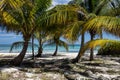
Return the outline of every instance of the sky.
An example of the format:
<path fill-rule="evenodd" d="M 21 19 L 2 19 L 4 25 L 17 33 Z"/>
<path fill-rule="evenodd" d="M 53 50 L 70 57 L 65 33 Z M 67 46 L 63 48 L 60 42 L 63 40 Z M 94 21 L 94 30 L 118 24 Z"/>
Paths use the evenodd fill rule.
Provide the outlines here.
<path fill-rule="evenodd" d="M 12 42 L 23 41 L 22 36 L 21 35 L 17 35 L 14 33 L 10 33 L 12 32 L 7 33 L 6 31 L 2 31 L 0 28 L 0 44 L 11 44 L 14 43 Z M 60 4 L 66 4 L 71 0 L 53 0 L 52 5 L 54 6 Z M 112 39 L 119 40 L 119 38 L 109 34 L 109 35 L 105 33 L 104 33 L 103 37 L 108 39 Z M 85 39 L 86 41 L 90 40 L 90 38 L 89 34 L 86 34 Z M 79 44 L 80 43 L 80 39 L 79 37 L 79 41 L 78 41 L 74 44 Z M 63 40 L 64 40 L 64 39 L 63 38 Z"/>

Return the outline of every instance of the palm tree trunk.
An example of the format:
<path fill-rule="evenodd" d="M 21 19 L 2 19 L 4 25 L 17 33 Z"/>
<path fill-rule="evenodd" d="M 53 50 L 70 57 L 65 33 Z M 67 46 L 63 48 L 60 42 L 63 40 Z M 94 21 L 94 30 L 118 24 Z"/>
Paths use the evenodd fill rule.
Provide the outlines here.
<path fill-rule="evenodd" d="M 38 54 L 37 53 L 36 57 L 41 57 L 43 51 L 42 46 L 42 39 L 40 37 L 39 43 Z"/>
<path fill-rule="evenodd" d="M 90 61 L 94 60 L 94 51 L 93 50 L 95 49 L 91 48 L 90 51 Z M 90 32 L 91 38 L 91 42 L 94 38 L 94 34 L 91 34 Z"/>
<path fill-rule="evenodd" d="M 58 49 L 58 45 L 56 43 L 56 49 L 53 55 L 51 56 L 56 56 L 57 54 Z"/>
<path fill-rule="evenodd" d="M 36 57 L 41 57 L 42 53 L 42 47 L 40 46 L 38 50 L 38 55 L 37 53 Z"/>
<path fill-rule="evenodd" d="M 32 35 L 32 59 L 35 60 L 34 51 L 34 35 Z"/>
<path fill-rule="evenodd" d="M 103 34 L 101 33 L 103 33 L 101 29 L 100 35 L 100 39 L 103 39 Z"/>
<path fill-rule="evenodd" d="M 81 54 L 82 48 L 84 44 L 84 34 L 82 34 L 81 37 L 81 45 L 79 51 L 79 52 L 76 58 L 75 59 L 74 58 L 72 62 L 74 63 L 79 62 L 80 59 L 82 55 Z"/>
<path fill-rule="evenodd" d="M 24 44 L 23 48 L 19 55 L 16 57 L 11 61 L 11 64 L 16 66 L 20 66 L 26 53 L 28 46 L 28 41 L 25 41 Z"/>

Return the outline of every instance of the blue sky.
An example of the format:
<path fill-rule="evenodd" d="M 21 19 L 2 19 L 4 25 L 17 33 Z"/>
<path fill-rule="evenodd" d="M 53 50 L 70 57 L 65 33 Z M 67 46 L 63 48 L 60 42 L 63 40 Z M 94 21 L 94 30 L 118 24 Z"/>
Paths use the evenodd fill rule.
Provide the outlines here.
<path fill-rule="evenodd" d="M 14 42 L 18 41 L 22 41 L 22 36 L 21 35 L 17 35 L 14 33 L 8 33 L 5 31 L 0 30 L 0 44 L 12 44 Z M 54 6 L 58 4 L 66 4 L 71 0 L 53 0 L 53 4 L 52 2 L 53 6 Z M 104 36 L 102 37 L 109 39 L 114 39 L 118 40 L 120 38 L 110 35 L 109 33 L 109 35 L 104 33 Z M 87 33 L 85 39 L 87 41 L 88 41 L 90 37 Z M 80 40 L 75 43 L 77 44 L 81 43 L 79 41 L 81 40 L 79 39 Z"/>

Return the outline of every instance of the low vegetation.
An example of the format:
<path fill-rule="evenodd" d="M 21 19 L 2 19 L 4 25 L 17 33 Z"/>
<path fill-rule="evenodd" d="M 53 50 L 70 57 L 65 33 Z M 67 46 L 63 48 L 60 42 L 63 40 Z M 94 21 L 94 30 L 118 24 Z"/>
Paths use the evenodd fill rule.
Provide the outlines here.
<path fill-rule="evenodd" d="M 106 44 L 103 48 L 102 46 L 98 51 L 98 54 L 96 55 L 109 56 L 117 56 L 115 57 L 120 56 L 120 42 L 116 42 L 118 43 L 110 43 Z"/>

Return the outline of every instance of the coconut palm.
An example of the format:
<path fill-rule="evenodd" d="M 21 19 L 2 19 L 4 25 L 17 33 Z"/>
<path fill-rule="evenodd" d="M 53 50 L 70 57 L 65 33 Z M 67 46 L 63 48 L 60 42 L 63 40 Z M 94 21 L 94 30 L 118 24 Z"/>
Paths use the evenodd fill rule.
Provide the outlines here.
<path fill-rule="evenodd" d="M 100 32 L 99 28 L 100 29 L 104 30 L 104 31 L 112 34 L 116 36 L 120 36 L 119 29 L 120 31 L 120 26 L 119 28 L 120 24 L 119 22 L 120 20 L 118 16 L 119 16 L 119 12 L 118 14 L 119 11 L 118 6 L 119 8 L 119 4 L 116 4 L 116 8 L 115 5 L 113 9 L 113 6 L 112 9 L 110 7 L 109 9 L 111 13 L 112 10 L 115 11 L 117 12 L 115 12 L 111 14 L 112 15 L 110 16 L 98 16 L 92 19 L 87 21 L 84 26 L 86 27 L 83 28 L 83 32 L 85 32 L 87 30 L 91 29 L 92 30 L 96 30 L 96 32 Z M 96 45 L 96 41 L 99 45 L 105 45 L 103 44 L 110 42 L 108 41 L 110 40 L 96 40 L 95 44 L 93 41 L 92 43 L 92 41 L 87 43 L 86 45 L 90 44 L 95 45 Z M 81 57 L 81 56 L 83 53 L 82 52 L 79 54 L 82 54 L 78 56 Z M 112 17 L 111 16 L 115 16 L 117 15 L 117 17 Z M 116 1 L 120 2 L 118 0 Z M 92 48 L 93 48 L 95 47 L 90 47 Z M 112 40 L 110 41 L 111 42 L 112 42 Z M 116 10 L 117 8 L 117 11 L 116 11 Z M 91 46 L 87 46 L 89 47 Z"/>
<path fill-rule="evenodd" d="M 3 0 L 2 0 L 0 4 L 2 5 L 6 5 L 2 7 L 1 8 L 1 12 L 3 12 L 3 21 L 6 26 L 7 26 L 7 30 L 9 30 L 21 33 L 23 35 L 24 45 L 22 50 L 18 56 L 13 60 L 12 59 L 12 64 L 16 65 L 20 65 L 24 57 L 27 50 L 29 39 L 30 41 L 31 36 L 36 28 L 35 22 L 37 17 L 43 12 L 47 9 L 51 2 L 51 0 L 41 1 L 43 0 L 37 0 L 31 1 L 27 0 L 20 3 L 20 2 L 17 1 L 19 0 L 16 0 L 18 3 L 15 4 L 15 8 L 14 8 L 14 4 L 7 4 L 7 1 Z M 8 10 L 6 9 L 9 5 L 13 5 L 10 9 L 9 7 Z M 20 4 L 20 8 L 19 6 Z M 22 4 L 24 5 L 21 5 Z"/>
<path fill-rule="evenodd" d="M 50 23 L 54 23 L 56 24 L 52 25 L 52 27 L 47 28 L 47 32 L 48 30 L 50 34 L 54 34 L 53 37 L 53 39 L 48 41 L 48 43 L 52 44 L 55 43 L 56 45 L 56 49 L 53 55 L 56 55 L 57 54 L 58 46 L 63 46 L 67 49 L 68 49 L 66 43 L 60 40 L 60 38 L 63 34 L 64 35 L 64 34 L 65 33 L 61 34 L 63 32 L 67 32 L 67 30 L 65 31 L 66 27 L 65 29 L 65 25 L 66 25 L 72 22 L 77 20 L 78 18 L 77 19 L 78 13 L 78 11 L 80 11 L 79 15 L 84 15 L 82 14 L 86 13 L 84 9 L 79 6 L 75 5 L 58 5 L 56 6 L 52 9 L 50 11 L 49 10 L 47 15 L 54 16 L 52 17 L 48 17 L 47 21 L 45 22 L 49 22 L 49 20 L 52 21 L 50 20 L 54 21 Z M 59 18 L 57 21 L 57 16 Z M 74 15 L 74 19 L 73 17 Z M 65 30 L 62 30 L 63 29 Z"/>
<path fill-rule="evenodd" d="M 70 20 L 74 19 L 70 16 L 74 16 L 78 15 L 75 13 L 79 10 L 84 12 L 83 8 L 74 6 L 69 6 L 63 5 L 62 9 L 61 7 L 57 7 L 55 8 L 60 10 L 53 12 L 55 13 L 48 16 L 48 12 L 46 15 L 46 12 L 45 12 L 49 5 L 50 5 L 51 1 L 52 0 L 44 0 L 46 1 L 40 0 L 35 0 L 29 1 L 31 0 L 21 1 L 15 0 L 15 1 L 13 0 L 13 2 L 16 2 L 11 4 L 12 1 L 11 0 L 7 2 L 6 0 L 2 0 L 0 3 L 1 7 L 0 5 L 0 10 L 2 14 L 1 13 L 2 19 L 2 23 L 7 26 L 5 26 L 8 31 L 13 31 L 19 33 L 23 35 L 24 45 L 22 50 L 20 54 L 13 60 L 12 59 L 12 64 L 16 65 L 20 65 L 25 55 L 28 45 L 29 39 L 30 41 L 31 36 L 34 32 L 37 26 L 45 26 L 50 24 L 59 23 L 65 23 L 69 20 Z M 38 23 L 40 25 L 37 25 Z M 37 24 L 36 23 L 37 21 Z"/>
<path fill-rule="evenodd" d="M 64 34 L 66 27 L 64 24 L 53 24 L 55 25 L 51 25 L 51 26 L 47 28 L 48 32 L 49 35 L 47 36 L 51 36 L 47 42 L 47 45 L 45 46 L 50 45 L 55 45 L 56 46 L 55 51 L 53 54 L 53 56 L 56 56 L 58 51 L 59 46 L 63 46 L 68 52 L 68 46 L 66 42 L 60 39 L 62 36 L 63 38 L 63 36 L 65 33 Z"/>
<path fill-rule="evenodd" d="M 46 45 L 44 46 L 51 45 L 55 45 L 56 47 L 55 46 L 55 51 L 52 56 L 56 56 L 58 51 L 59 46 L 65 47 L 64 48 L 68 51 L 68 46 L 66 42 L 61 40 L 59 35 L 57 34 L 53 35 L 53 39 L 52 37 L 50 40 L 48 40 Z"/>
<path fill-rule="evenodd" d="M 47 39 L 48 41 L 50 37 L 47 35 L 46 31 L 43 31 L 42 29 L 37 31 L 33 34 L 35 34 L 35 38 L 37 39 L 39 45 L 37 46 L 39 46 L 38 49 L 38 55 L 37 53 L 36 57 L 41 57 L 41 56 L 43 52 L 43 45 L 46 41 L 47 43 Z"/>
<path fill-rule="evenodd" d="M 74 0 L 77 1 L 77 2 L 73 2 L 79 4 L 84 7 L 87 11 L 88 13 L 88 17 L 87 15 L 86 19 L 83 19 L 81 24 L 81 20 L 79 20 L 75 22 L 70 26 L 74 27 L 70 29 L 70 34 L 72 34 L 68 36 L 73 36 L 70 38 L 77 38 L 80 34 L 81 36 L 80 32 L 84 29 L 82 28 L 86 29 L 85 23 L 86 25 L 87 21 L 89 21 L 95 18 L 99 15 L 105 15 L 107 14 L 102 14 L 102 11 L 105 9 L 110 10 L 110 5 L 111 7 L 112 0 L 103 0 L 99 1 L 89 0 L 84 0 L 84 2 L 81 1 L 82 2 L 83 3 L 77 3 L 79 2 L 81 2 L 79 1 L 81 0 Z M 90 28 L 86 30 L 90 31 L 89 32 L 91 36 L 91 42 L 93 40 L 96 33 L 101 34 L 102 33 L 102 29 L 100 27 L 99 31 L 96 31 L 94 28 L 94 30 Z M 74 58 L 74 62 L 78 62 L 80 58 L 79 56 L 80 56 L 81 49 L 80 47 L 79 53 L 75 59 Z M 93 49 L 91 48 L 90 60 L 93 60 Z M 82 37 L 81 41 L 82 43 L 80 44 L 83 44 L 84 41 L 82 40 L 84 40 L 82 36 L 81 39 Z M 82 35 L 84 34 L 83 32 Z M 76 34 L 75 32 L 76 30 Z M 80 46 L 82 47 L 82 45 Z"/>

